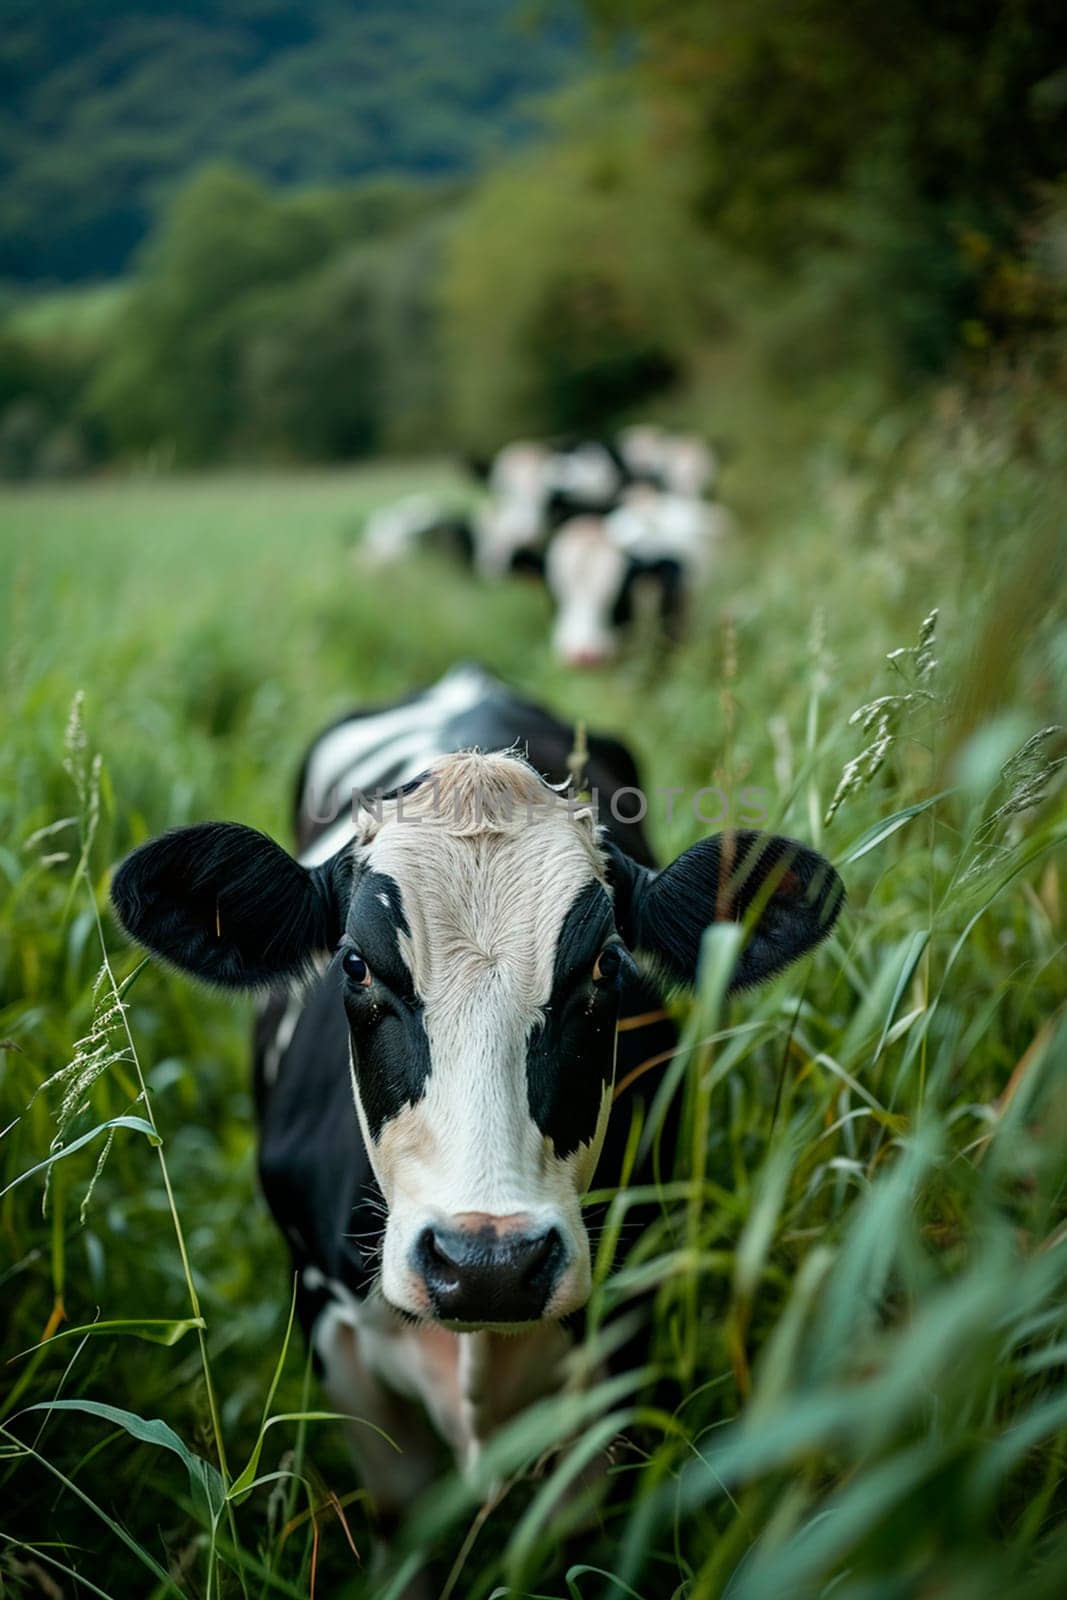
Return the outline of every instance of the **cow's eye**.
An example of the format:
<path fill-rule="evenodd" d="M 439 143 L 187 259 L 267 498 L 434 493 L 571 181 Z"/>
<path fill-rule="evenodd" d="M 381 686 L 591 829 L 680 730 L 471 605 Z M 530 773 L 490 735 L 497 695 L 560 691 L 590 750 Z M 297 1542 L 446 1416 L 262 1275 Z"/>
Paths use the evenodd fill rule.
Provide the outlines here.
<path fill-rule="evenodd" d="M 369 986 L 371 979 L 371 974 L 366 962 L 360 953 L 353 949 L 347 949 L 343 955 L 341 965 L 346 977 L 357 986 Z"/>
<path fill-rule="evenodd" d="M 592 977 L 595 984 L 607 986 L 615 982 L 618 977 L 623 961 L 622 951 L 619 945 L 613 943 L 606 946 L 597 957 L 592 970 Z"/>

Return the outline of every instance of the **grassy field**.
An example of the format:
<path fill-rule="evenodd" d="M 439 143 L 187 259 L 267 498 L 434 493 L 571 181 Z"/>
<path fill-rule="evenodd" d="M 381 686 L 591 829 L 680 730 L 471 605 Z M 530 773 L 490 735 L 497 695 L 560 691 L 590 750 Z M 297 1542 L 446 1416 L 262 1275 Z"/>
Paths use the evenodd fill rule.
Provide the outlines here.
<path fill-rule="evenodd" d="M 776 452 L 773 436 L 737 456 L 726 482 L 742 526 L 673 657 L 642 640 L 609 672 L 580 679 L 551 662 L 543 596 L 524 585 L 489 589 L 432 564 L 369 580 L 351 555 L 363 511 L 405 488 L 460 485 L 446 464 L 385 465 L 351 473 L 114 481 L 7 492 L 0 502 L 3 707 L 0 795 L 0 1594 L 384 1597 L 421 1569 L 447 1594 L 757 1600 L 1048 1597 L 1067 1593 L 1067 1152 L 1064 735 L 1047 731 L 1067 701 L 1062 509 L 1067 500 L 1067 432 L 1062 404 L 1008 384 L 979 402 L 947 390 L 906 416 L 835 418 L 818 450 Z M 685 1106 L 682 1159 L 661 1186 L 661 1217 L 614 1276 L 600 1260 L 593 1324 L 653 1290 L 656 1365 L 680 1386 L 677 1409 L 657 1410 L 639 1381 L 598 1384 L 527 1416 L 500 1438 L 473 1484 L 448 1480 L 403 1530 L 401 1569 L 373 1573 L 366 1514 L 336 1423 L 312 1419 L 323 1403 L 289 1321 L 286 1257 L 256 1190 L 245 1007 L 197 993 L 124 947 L 105 911 L 109 868 L 130 845 L 174 823 L 229 816 L 286 836 L 298 756 L 319 724 L 351 704 L 404 692 L 473 656 L 562 711 L 628 738 L 651 784 L 766 789 L 773 824 L 823 848 L 844 874 L 851 903 L 831 943 L 759 996 L 719 1004 L 715 945 L 698 1000 L 678 1005 L 687 1040 L 673 1080 Z M 567 1493 L 573 1471 L 614 1442 L 607 1494 L 595 1512 Z M 703 832 L 690 812 L 651 809 L 650 826 L 664 854 Z M 578 1456 L 551 1448 L 577 1434 Z"/>

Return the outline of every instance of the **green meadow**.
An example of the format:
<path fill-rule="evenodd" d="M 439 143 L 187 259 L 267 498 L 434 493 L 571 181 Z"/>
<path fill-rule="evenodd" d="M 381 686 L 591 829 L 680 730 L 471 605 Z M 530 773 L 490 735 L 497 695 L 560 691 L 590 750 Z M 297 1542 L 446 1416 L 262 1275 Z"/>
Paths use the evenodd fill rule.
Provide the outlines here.
<path fill-rule="evenodd" d="M 552 661 L 547 600 L 536 585 L 489 586 L 429 560 L 368 574 L 355 553 L 367 509 L 415 488 L 471 495 L 448 461 L 372 463 L 357 470 L 125 477 L 6 489 L 0 499 L 0 1325 L 0 1593 L 13 1595 L 398 1597 L 414 1591 L 478 1600 L 496 1596 L 885 1600 L 1058 1600 L 1067 1589 L 1067 1049 L 1065 904 L 1067 637 L 1063 578 L 1067 437 L 1062 400 L 1007 377 L 976 398 L 948 386 L 898 412 L 859 414 L 845 398 L 801 446 L 781 416 L 743 415 L 723 486 L 739 522 L 675 652 L 638 633 L 610 669 L 579 677 Z M 651 787 L 764 789 L 770 825 L 822 848 L 844 875 L 850 902 L 831 941 L 760 994 L 722 1000 L 731 930 L 710 938 L 699 995 L 673 999 L 685 1038 L 663 1091 L 680 1097 L 684 1130 L 676 1171 L 661 1171 L 658 1218 L 613 1271 L 612 1243 L 625 1233 L 627 1194 L 614 1199 L 599 1254 L 589 1336 L 570 1394 L 527 1413 L 497 1439 L 469 1482 L 447 1474 L 402 1528 L 392 1565 L 376 1565 L 367 1506 L 291 1319 L 286 1253 L 257 1191 L 246 1006 L 199 992 L 128 948 L 106 909 L 110 869 L 128 848 L 164 827 L 210 817 L 241 819 L 287 840 L 300 753 L 321 724 L 347 707 L 407 692 L 472 657 L 565 715 L 628 740 Z M 653 1319 L 650 1371 L 600 1379 L 596 1357 L 621 1318 Z M 665 858 L 708 831 L 683 804 L 670 817 L 653 796 L 648 825 Z M 662 1101 L 633 1137 L 654 1144 Z"/>

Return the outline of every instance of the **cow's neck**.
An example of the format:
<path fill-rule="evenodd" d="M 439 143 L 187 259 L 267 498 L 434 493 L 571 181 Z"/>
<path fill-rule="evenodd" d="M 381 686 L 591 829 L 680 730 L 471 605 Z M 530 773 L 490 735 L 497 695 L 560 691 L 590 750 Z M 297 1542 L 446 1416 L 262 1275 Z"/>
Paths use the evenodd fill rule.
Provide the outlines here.
<path fill-rule="evenodd" d="M 564 1381 L 563 1364 L 572 1344 L 571 1336 L 556 1324 L 539 1324 L 529 1332 L 512 1335 L 484 1332 L 448 1335 L 455 1341 L 459 1391 L 461 1403 L 459 1458 L 465 1468 L 471 1470 L 484 1446 L 504 1424 L 535 1401 L 558 1391 Z"/>
<path fill-rule="evenodd" d="M 558 1391 L 563 1382 L 564 1360 L 572 1344 L 571 1335 L 554 1323 L 537 1324 L 527 1332 L 508 1334 L 489 1332 L 457 1333 L 436 1324 L 413 1324 L 397 1316 L 374 1294 L 359 1307 L 356 1323 L 359 1368 L 389 1389 L 422 1403 L 437 1432 L 446 1440 L 462 1469 L 471 1471 L 490 1438 L 515 1415 L 539 1399 Z M 331 1389 L 347 1388 L 352 1376 L 333 1366 Z M 348 1345 L 348 1362 L 358 1354 Z"/>

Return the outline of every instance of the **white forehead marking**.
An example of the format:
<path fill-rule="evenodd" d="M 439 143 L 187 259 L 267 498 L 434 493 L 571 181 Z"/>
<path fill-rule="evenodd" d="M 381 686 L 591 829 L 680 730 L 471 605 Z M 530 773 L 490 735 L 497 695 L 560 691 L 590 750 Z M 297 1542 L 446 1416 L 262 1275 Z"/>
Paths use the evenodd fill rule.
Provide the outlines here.
<path fill-rule="evenodd" d="M 564 918 L 580 889 L 605 875 L 590 809 L 565 801 L 516 756 L 467 753 L 445 757 L 430 770 L 426 784 L 385 809 L 383 820 L 361 849 L 363 863 L 397 882 L 410 932 L 400 944 L 428 1013 L 439 1006 L 446 1011 L 511 1002 L 521 1010 L 528 1027 L 549 996 L 558 935 Z"/>
<path fill-rule="evenodd" d="M 591 1179 L 610 1107 L 610 1085 L 605 1085 L 599 1116 L 585 1144 L 561 1159 L 530 1113 L 526 1058 L 529 1034 L 550 1001 L 560 928 L 578 893 L 606 876 L 590 808 L 568 805 L 516 756 L 467 753 L 442 758 L 421 787 L 387 806 L 355 847 L 361 864 L 390 876 L 398 886 L 409 933 L 399 935 L 399 946 L 420 998 L 431 1066 L 422 1096 L 386 1122 L 376 1143 L 366 1143 L 390 1211 L 383 1246 L 383 1286 L 396 1303 L 405 1305 L 411 1243 L 428 1219 L 476 1214 L 532 1217 L 535 1226 L 561 1228 L 571 1260 L 564 1283 L 568 1304 L 580 1303 L 588 1289 L 588 1247 L 578 1197 Z"/>

